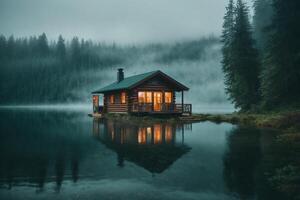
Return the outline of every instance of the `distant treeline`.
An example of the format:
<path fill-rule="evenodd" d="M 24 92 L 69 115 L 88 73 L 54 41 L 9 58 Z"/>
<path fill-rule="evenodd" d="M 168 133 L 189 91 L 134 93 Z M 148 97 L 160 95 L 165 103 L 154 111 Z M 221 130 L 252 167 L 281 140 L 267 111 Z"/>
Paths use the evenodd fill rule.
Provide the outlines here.
<path fill-rule="evenodd" d="M 181 61 L 191 61 L 204 59 L 205 49 L 209 46 L 214 45 L 219 43 L 219 39 L 213 36 L 193 41 L 170 44 L 166 44 L 130 45 L 122 46 L 114 44 L 96 43 L 90 40 L 86 40 L 75 37 L 70 41 L 66 41 L 61 35 L 56 41 L 48 41 L 46 34 L 44 33 L 38 36 L 18 38 L 12 36 L 6 37 L 0 34 L 0 104 L 16 104 L 49 103 L 80 102 L 86 101 L 86 94 L 77 94 L 81 91 L 91 92 L 89 86 L 99 83 L 99 79 L 95 78 L 95 74 L 102 70 L 124 66 L 130 67 L 134 63 L 143 58 L 147 57 L 146 62 L 165 64 Z M 93 73 L 93 77 L 87 75 Z"/>
<path fill-rule="evenodd" d="M 254 13 L 253 24 L 250 23 L 247 5 L 241 0 L 234 1 L 230 0 L 224 19 L 222 39 L 223 45 L 223 58 L 222 62 L 225 75 L 226 90 L 235 106 L 244 110 L 252 110 L 286 108 L 294 108 L 300 106 L 300 28 L 299 24 L 300 14 L 300 0 L 254 0 Z"/>

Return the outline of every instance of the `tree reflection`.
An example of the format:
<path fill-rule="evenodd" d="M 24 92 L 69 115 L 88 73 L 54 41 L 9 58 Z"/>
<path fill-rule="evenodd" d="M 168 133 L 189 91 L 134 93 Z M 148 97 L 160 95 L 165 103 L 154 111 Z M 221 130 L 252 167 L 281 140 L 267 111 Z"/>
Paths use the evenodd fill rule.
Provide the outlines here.
<path fill-rule="evenodd" d="M 255 186 L 256 188 L 255 180 L 261 157 L 260 140 L 260 130 L 253 128 L 249 128 L 237 127 L 232 130 L 228 136 L 228 148 L 224 156 L 224 176 L 225 182 L 230 192 L 234 193 L 238 195 L 240 199 L 247 199 L 251 198 L 255 196 Z"/>
<path fill-rule="evenodd" d="M 87 127 L 80 128 L 81 125 L 74 125 L 71 120 L 74 116 L 66 113 L 46 112 L 32 112 L 16 113 L 13 112 L 9 113 L 0 113 L 0 117 L 6 115 L 0 122 L 0 186 L 9 189 L 15 186 L 22 185 L 27 185 L 36 187 L 38 193 L 43 191 L 45 183 L 55 181 L 56 185 L 55 190 L 59 192 L 64 180 L 66 171 L 71 172 L 70 176 L 72 181 L 77 182 L 78 177 L 80 161 L 82 157 L 92 150 L 89 142 L 92 142 L 89 137 L 82 137 L 81 131 Z M 18 125 L 15 124 L 15 119 L 18 119 Z M 68 166 L 70 166 L 71 170 L 67 170 Z"/>
<path fill-rule="evenodd" d="M 56 160 L 55 166 L 56 180 L 56 192 L 59 192 L 60 191 L 63 180 L 65 168 L 65 157 L 64 159 L 63 155 L 59 154 L 57 159 Z"/>
<path fill-rule="evenodd" d="M 286 195 L 274 188 L 271 183 L 269 173 L 275 170 L 280 162 L 281 164 L 282 156 L 274 156 L 274 151 L 276 155 L 280 155 L 279 151 L 283 151 L 274 147 L 276 132 L 269 130 L 264 130 L 248 127 L 239 127 L 239 126 L 232 129 L 232 131 L 228 134 L 227 141 L 228 146 L 224 156 L 224 171 L 223 169 L 225 183 L 230 193 L 237 195 L 239 199 L 261 199 L 263 200 L 268 199 L 277 200 L 286 199 Z"/>

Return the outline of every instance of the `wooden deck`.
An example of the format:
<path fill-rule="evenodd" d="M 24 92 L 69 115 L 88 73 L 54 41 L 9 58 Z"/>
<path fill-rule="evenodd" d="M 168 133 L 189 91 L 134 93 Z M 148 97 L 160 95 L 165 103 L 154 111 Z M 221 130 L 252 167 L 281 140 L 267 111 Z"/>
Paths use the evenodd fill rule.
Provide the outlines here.
<path fill-rule="evenodd" d="M 156 105 L 155 105 L 152 103 L 142 103 L 144 104 L 136 103 L 138 104 L 133 104 L 132 107 L 131 112 L 134 113 L 140 113 L 159 114 L 186 114 L 191 115 L 192 113 L 192 104 L 181 104 L 167 103 L 163 103 Z"/>
<path fill-rule="evenodd" d="M 90 117 L 98 118 L 102 118 L 105 116 L 101 113 L 92 113 L 87 115 L 91 116 Z"/>

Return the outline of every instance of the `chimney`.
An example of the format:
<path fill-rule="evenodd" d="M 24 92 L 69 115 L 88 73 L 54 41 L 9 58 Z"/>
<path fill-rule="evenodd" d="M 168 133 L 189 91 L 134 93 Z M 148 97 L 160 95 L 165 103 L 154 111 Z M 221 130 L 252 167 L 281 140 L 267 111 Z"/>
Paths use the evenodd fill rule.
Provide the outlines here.
<path fill-rule="evenodd" d="M 123 80 L 124 79 L 124 75 L 123 68 L 119 68 L 117 74 L 117 82 L 119 82 Z"/>

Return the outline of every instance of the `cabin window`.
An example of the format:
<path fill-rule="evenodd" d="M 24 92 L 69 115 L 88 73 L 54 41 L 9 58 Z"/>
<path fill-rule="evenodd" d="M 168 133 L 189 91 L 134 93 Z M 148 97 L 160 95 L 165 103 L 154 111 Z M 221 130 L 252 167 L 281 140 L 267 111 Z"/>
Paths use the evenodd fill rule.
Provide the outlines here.
<path fill-rule="evenodd" d="M 121 103 L 124 104 L 126 103 L 126 94 L 127 93 L 123 92 L 121 94 Z"/>
<path fill-rule="evenodd" d="M 114 104 L 115 100 L 115 99 L 114 95 L 110 95 L 109 101 L 110 99 L 109 103 L 110 101 L 110 104 Z"/>
<path fill-rule="evenodd" d="M 138 102 L 141 103 L 152 103 L 152 92 L 146 92 L 142 91 L 144 92 L 138 92 Z"/>
<path fill-rule="evenodd" d="M 145 101 L 145 92 L 138 92 L 138 102 L 140 103 L 144 103 Z"/>
<path fill-rule="evenodd" d="M 165 92 L 165 103 L 172 103 L 172 93 L 170 92 Z"/>
<path fill-rule="evenodd" d="M 146 92 L 146 103 L 152 103 L 152 92 Z"/>

